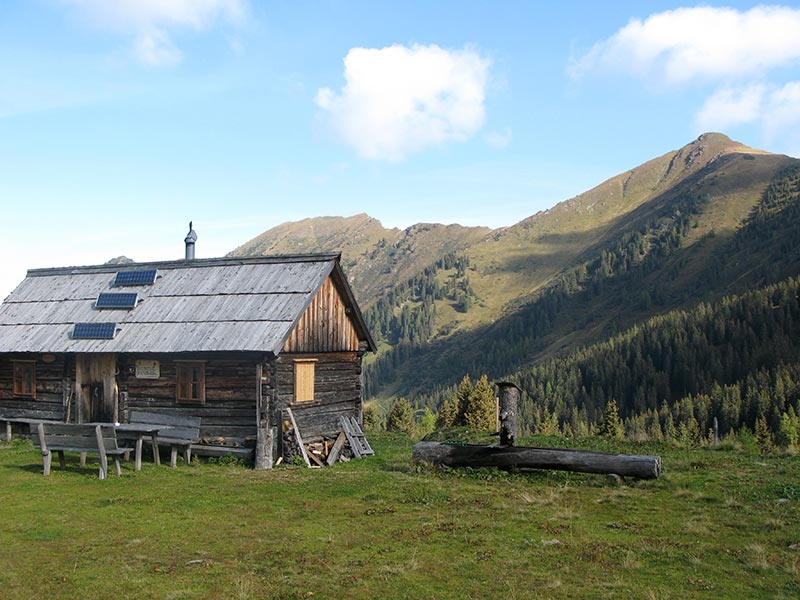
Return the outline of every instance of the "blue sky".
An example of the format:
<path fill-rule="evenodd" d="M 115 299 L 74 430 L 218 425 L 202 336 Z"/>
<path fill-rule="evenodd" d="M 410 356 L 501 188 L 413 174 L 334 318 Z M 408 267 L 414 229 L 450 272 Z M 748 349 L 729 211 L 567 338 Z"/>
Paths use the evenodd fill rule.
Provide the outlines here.
<path fill-rule="evenodd" d="M 800 8 L 799 4 L 630 2 L 377 2 L 262 2 L 255 0 L 5 0 L 0 15 L 0 248 L 0 298 L 6 296 L 30 268 L 100 263 L 123 254 L 140 261 L 180 258 L 189 220 L 196 224 L 199 257 L 219 256 L 280 222 L 317 216 L 368 213 L 389 226 L 404 227 L 420 221 L 504 227 L 586 190 L 620 172 L 686 144 L 704 131 L 721 131 L 746 144 L 796 156 L 800 155 Z"/>

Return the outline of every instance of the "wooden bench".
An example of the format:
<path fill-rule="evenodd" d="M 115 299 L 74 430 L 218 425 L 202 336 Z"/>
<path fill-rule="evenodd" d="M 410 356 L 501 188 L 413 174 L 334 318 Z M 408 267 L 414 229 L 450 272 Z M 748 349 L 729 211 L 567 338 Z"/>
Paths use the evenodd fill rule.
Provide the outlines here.
<path fill-rule="evenodd" d="M 140 411 L 130 411 L 129 422 L 133 424 L 145 424 L 158 426 L 157 443 L 169 444 L 171 448 L 170 459 L 170 467 L 176 467 L 178 449 L 180 448 L 185 461 L 188 465 L 191 460 L 192 444 L 198 440 L 200 433 L 201 418 L 197 417 L 172 415 L 159 413 L 152 413 Z M 158 447 L 153 447 L 154 457 L 158 454 Z"/>
<path fill-rule="evenodd" d="M 35 433 L 32 438 L 36 447 L 41 450 L 43 461 L 43 473 L 46 477 L 50 472 L 53 452 L 58 452 L 61 468 L 65 467 L 64 451 L 69 451 L 83 453 L 93 452 L 99 455 L 100 462 L 99 479 L 106 479 L 108 472 L 108 455 L 113 457 L 116 475 L 121 475 L 120 456 L 132 449 L 117 444 L 116 432 L 113 426 L 54 423 L 47 423 L 39 422 L 31 426 Z"/>

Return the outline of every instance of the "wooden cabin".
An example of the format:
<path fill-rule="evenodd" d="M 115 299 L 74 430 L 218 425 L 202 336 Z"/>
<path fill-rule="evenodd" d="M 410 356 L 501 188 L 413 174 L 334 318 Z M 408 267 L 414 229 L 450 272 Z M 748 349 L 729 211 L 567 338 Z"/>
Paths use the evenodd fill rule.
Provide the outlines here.
<path fill-rule="evenodd" d="M 283 409 L 290 407 L 303 436 L 324 435 L 339 429 L 339 416 L 351 416 L 362 422 L 361 360 L 364 353 L 376 349 L 340 264 L 340 255 L 324 254 L 245 258 L 193 259 L 188 236 L 187 259 L 178 261 L 29 270 L 25 279 L 0 306 L 0 415 L 79 422 L 125 422 L 129 413 L 135 410 L 201 418 L 201 439 L 224 446 L 250 446 L 261 430 L 280 428 Z"/>

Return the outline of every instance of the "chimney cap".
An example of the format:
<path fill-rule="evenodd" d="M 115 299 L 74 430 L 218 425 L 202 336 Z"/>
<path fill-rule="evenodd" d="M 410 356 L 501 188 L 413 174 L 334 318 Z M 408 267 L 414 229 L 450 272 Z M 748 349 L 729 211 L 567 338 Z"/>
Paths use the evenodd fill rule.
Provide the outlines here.
<path fill-rule="evenodd" d="M 197 238 L 197 235 L 192 226 L 192 222 L 190 220 L 189 227 L 189 232 L 186 237 L 184 241 L 186 242 L 184 243 L 192 243 L 196 242 Z"/>

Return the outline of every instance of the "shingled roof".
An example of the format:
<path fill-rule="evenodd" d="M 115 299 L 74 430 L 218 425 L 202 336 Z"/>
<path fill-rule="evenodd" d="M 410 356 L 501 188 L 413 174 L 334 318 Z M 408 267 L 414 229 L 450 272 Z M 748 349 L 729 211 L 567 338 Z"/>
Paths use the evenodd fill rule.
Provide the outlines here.
<path fill-rule="evenodd" d="M 206 259 L 30 270 L 23 281 L 0 306 L 0 352 L 33 352 L 48 353 L 77 352 L 150 353 L 244 351 L 279 353 L 292 330 L 327 278 L 331 276 L 342 297 L 359 338 L 373 351 L 375 346 L 335 254 L 311 254 L 270 257 Z M 101 293 L 128 294 L 127 298 L 112 296 L 109 300 L 130 300 L 136 293 L 134 308 L 99 309 L 96 304 Z M 118 273 L 143 273 L 156 270 L 153 283 L 133 285 L 116 277 Z M 80 339 L 82 329 L 112 331 L 111 339 Z"/>

